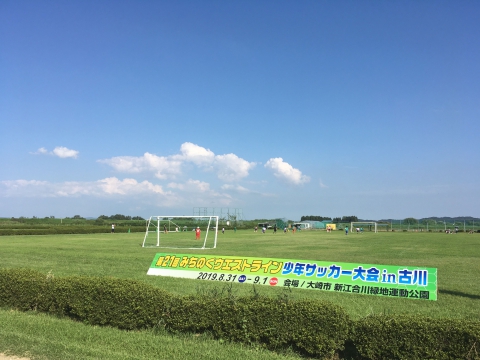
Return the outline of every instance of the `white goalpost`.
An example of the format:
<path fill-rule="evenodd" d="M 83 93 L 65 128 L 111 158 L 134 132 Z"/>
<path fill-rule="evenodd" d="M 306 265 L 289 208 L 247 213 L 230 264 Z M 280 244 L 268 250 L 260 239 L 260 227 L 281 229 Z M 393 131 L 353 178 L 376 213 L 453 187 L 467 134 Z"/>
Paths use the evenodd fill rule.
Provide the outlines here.
<path fill-rule="evenodd" d="M 148 219 L 142 247 L 152 247 L 176 249 L 215 249 L 217 244 L 219 216 L 193 216 L 152 216 Z M 197 236 L 197 227 L 199 232 L 199 236 Z"/>
<path fill-rule="evenodd" d="M 366 225 L 370 226 L 374 225 L 374 232 L 376 233 L 378 232 L 377 227 L 377 222 L 351 222 L 351 232 L 353 233 L 355 228 L 354 225 Z"/>

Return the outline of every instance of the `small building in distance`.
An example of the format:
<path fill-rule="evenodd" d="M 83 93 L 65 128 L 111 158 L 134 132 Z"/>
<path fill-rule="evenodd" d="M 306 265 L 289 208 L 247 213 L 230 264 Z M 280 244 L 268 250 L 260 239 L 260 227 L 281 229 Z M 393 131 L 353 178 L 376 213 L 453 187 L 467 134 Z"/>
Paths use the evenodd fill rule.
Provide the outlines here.
<path fill-rule="evenodd" d="M 328 222 L 330 223 L 326 223 L 326 227 L 330 227 L 331 230 L 336 230 L 336 224 L 332 223 Z"/>
<path fill-rule="evenodd" d="M 264 227 L 267 229 L 272 228 L 272 225 L 268 222 L 264 222 L 262 223 L 258 223 L 258 228 L 262 229 Z"/>
<path fill-rule="evenodd" d="M 294 223 L 293 226 L 297 227 L 297 229 L 302 230 L 317 230 L 324 229 L 326 228 L 326 224 L 330 222 L 331 221 L 319 221 L 305 220 L 303 221 Z"/>

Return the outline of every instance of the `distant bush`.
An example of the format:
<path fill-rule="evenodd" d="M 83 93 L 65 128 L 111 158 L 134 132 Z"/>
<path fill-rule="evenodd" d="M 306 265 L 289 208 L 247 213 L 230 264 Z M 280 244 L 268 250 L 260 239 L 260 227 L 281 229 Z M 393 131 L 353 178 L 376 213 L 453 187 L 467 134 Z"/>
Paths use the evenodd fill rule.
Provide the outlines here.
<path fill-rule="evenodd" d="M 82 234 L 105 233 L 111 233 L 111 226 L 79 226 L 69 225 L 67 226 L 57 226 L 37 228 L 0 228 L 0 236 L 4 235 L 44 235 L 67 234 Z M 129 231 L 132 232 L 145 232 L 145 226 L 115 226 L 115 233 L 125 233 Z"/>

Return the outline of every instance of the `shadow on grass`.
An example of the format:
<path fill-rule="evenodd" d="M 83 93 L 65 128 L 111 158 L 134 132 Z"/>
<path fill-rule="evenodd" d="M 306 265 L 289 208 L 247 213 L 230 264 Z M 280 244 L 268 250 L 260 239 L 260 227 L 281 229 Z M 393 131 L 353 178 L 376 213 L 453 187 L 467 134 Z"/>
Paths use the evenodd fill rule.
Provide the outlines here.
<path fill-rule="evenodd" d="M 479 300 L 480 299 L 480 295 L 470 294 L 462 292 L 457 291 L 445 290 L 440 290 L 439 288 L 438 292 L 442 294 L 446 294 L 456 296 L 462 297 Z"/>

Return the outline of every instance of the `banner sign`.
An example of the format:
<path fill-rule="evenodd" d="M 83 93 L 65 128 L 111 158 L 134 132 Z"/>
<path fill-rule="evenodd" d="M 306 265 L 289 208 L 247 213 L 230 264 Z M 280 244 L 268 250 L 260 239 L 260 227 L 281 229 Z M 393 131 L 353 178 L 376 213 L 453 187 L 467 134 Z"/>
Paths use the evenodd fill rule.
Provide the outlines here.
<path fill-rule="evenodd" d="M 304 260 L 261 258 L 235 256 L 201 255 L 166 253 L 157 253 L 146 275 L 155 275 L 223 282 L 233 282 L 284 287 L 381 296 L 387 297 L 430 300 L 437 300 L 437 268 L 431 268 L 407 266 L 377 265 L 358 263 L 346 263 Z"/>

